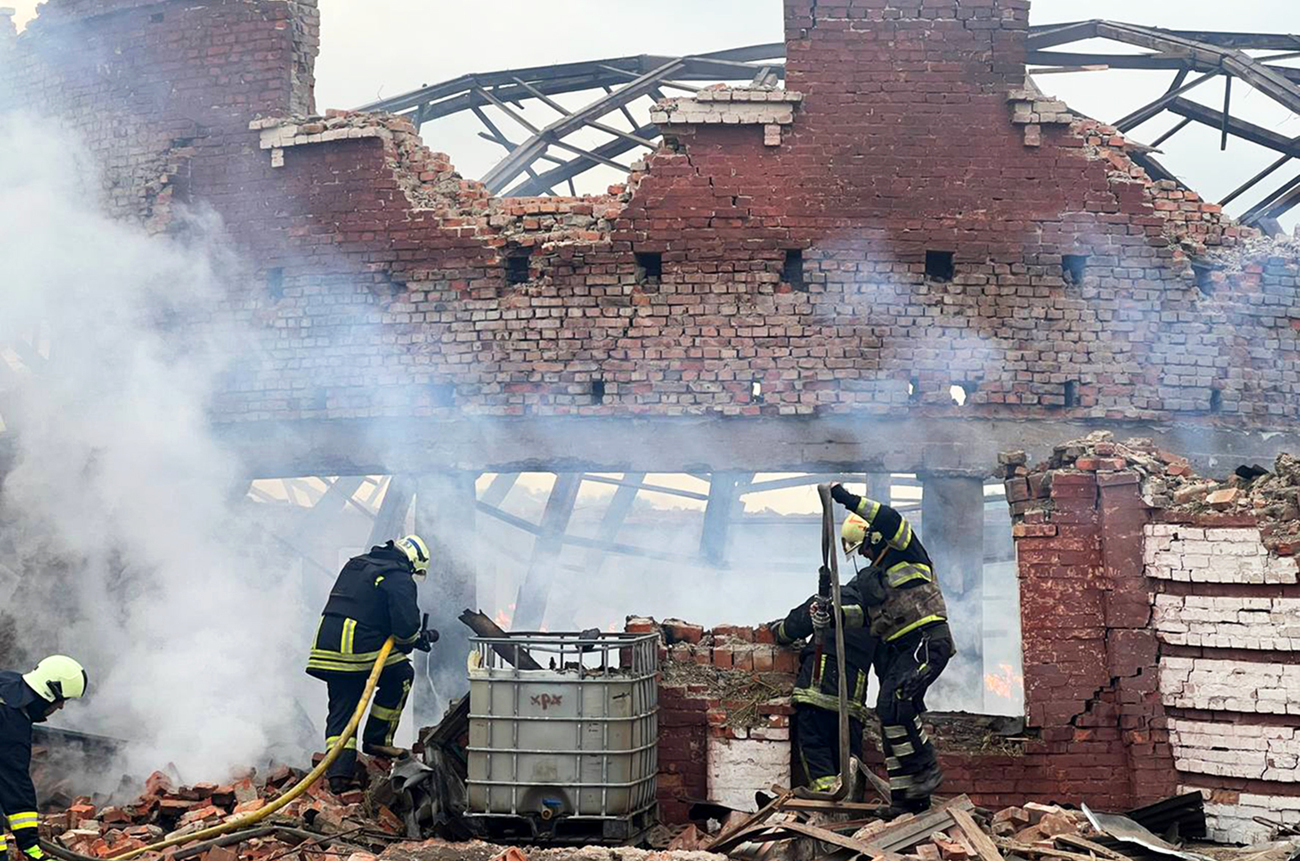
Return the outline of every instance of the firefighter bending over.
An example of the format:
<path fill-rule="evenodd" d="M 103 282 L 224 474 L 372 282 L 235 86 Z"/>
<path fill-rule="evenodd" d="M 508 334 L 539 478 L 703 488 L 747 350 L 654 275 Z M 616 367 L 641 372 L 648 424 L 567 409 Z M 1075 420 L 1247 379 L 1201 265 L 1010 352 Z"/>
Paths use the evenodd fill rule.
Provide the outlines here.
<path fill-rule="evenodd" d="M 840 774 L 838 677 L 834 635 L 829 629 L 831 621 L 830 571 L 823 566 L 819 573 L 819 593 L 791 610 L 785 619 L 769 625 L 778 644 L 786 645 L 809 638 L 803 649 L 793 694 L 795 743 L 811 789 L 828 792 L 837 785 Z M 861 761 L 868 680 L 875 644 L 875 637 L 862 626 L 853 627 L 845 625 L 844 634 L 850 732 L 850 753 Z M 861 601 L 852 586 L 843 586 L 841 593 L 842 605 L 860 605 Z M 821 633 L 822 648 L 815 646 L 814 633 Z"/>
<path fill-rule="evenodd" d="M 436 631 L 422 630 L 416 583 L 426 578 L 431 558 L 425 541 L 413 535 L 372 548 L 369 553 L 351 559 L 341 570 L 324 609 L 307 666 L 308 674 L 328 684 L 327 749 L 337 743 L 361 700 L 366 682 L 385 640 L 391 635 L 397 641 L 383 668 L 362 737 L 365 754 L 395 758 L 405 753 L 392 744 L 415 674 L 408 655 L 414 649 L 429 651 L 438 636 Z M 344 741 L 344 750 L 327 771 L 331 792 L 342 793 L 353 786 L 357 754 L 355 735 Z"/>
<path fill-rule="evenodd" d="M 28 674 L 0 670 L 0 809 L 19 849 L 27 859 L 38 861 L 47 857 L 39 844 L 37 798 L 30 772 L 32 749 L 32 727 L 63 707 L 67 700 L 83 697 L 87 687 L 87 677 L 82 665 L 68 656 L 56 655 L 45 658 Z M 8 837 L 0 830 L 0 857 L 8 856 Z"/>
<path fill-rule="evenodd" d="M 905 517 L 888 505 L 855 495 L 838 484 L 832 487 L 832 497 L 851 512 L 842 525 L 841 538 L 845 554 L 852 560 L 857 553 L 868 561 L 846 590 L 862 603 L 857 607 L 841 596 L 846 633 L 865 623 L 879 643 L 873 659 L 880 686 L 875 710 L 881 724 L 881 744 L 889 778 L 891 806 L 896 813 L 921 811 L 930 807 L 930 797 L 944 779 L 932 744 L 919 718 L 925 711 L 924 695 L 955 653 L 945 603 L 926 550 Z"/>

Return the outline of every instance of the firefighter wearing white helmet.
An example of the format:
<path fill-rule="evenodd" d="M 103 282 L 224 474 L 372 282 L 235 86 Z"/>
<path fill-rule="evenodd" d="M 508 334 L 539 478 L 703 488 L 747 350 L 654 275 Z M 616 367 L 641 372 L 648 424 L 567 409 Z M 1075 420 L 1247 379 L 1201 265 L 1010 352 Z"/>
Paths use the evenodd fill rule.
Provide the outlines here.
<path fill-rule="evenodd" d="M 861 601 L 860 607 L 842 603 L 844 627 L 867 626 L 880 643 L 873 661 L 880 685 L 875 711 L 881 722 L 881 744 L 889 777 L 893 811 L 898 813 L 925 810 L 943 778 L 932 744 L 919 718 L 925 711 L 924 695 L 956 652 L 948 625 L 946 606 L 927 552 L 907 519 L 889 505 L 855 495 L 838 484 L 832 487 L 832 497 L 851 512 L 840 529 L 844 553 L 857 565 L 857 556 L 868 560 L 845 591 Z"/>
<path fill-rule="evenodd" d="M 31 672 L 23 674 L 0 670 L 0 809 L 19 849 L 29 859 L 43 860 L 46 856 L 39 843 L 37 799 L 30 773 L 32 745 L 32 724 L 45 721 L 49 715 L 62 708 L 67 700 L 81 698 L 87 690 L 87 676 L 81 664 L 64 654 L 44 658 Z M 7 855 L 8 837 L 0 830 L 0 851 Z"/>
<path fill-rule="evenodd" d="M 413 650 L 429 651 L 438 638 L 437 631 L 422 629 L 416 584 L 428 575 L 431 557 L 427 543 L 419 536 L 413 535 L 372 548 L 369 553 L 352 558 L 342 569 L 328 598 L 307 665 L 308 674 L 327 682 L 329 703 L 326 724 L 326 748 L 341 742 L 345 747 L 327 773 L 331 789 L 338 794 L 355 785 L 356 738 L 340 739 L 363 694 L 368 677 L 385 640 L 393 635 L 397 646 L 386 660 L 362 735 L 362 749 L 366 754 L 394 758 L 406 753 L 392 744 L 415 674 L 408 654 Z"/>

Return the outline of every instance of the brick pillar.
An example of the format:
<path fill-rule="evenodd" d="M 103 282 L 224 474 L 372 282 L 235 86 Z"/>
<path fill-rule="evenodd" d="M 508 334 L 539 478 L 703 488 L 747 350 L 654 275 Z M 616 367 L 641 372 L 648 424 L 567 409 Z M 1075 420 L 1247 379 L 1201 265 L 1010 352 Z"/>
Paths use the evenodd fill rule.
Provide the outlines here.
<path fill-rule="evenodd" d="M 984 675 L 983 648 L 984 617 L 983 612 L 984 504 L 983 479 L 964 476 L 924 475 L 922 481 L 921 539 L 930 555 L 948 604 L 952 629 L 963 664 L 974 662 L 976 677 L 982 681 Z M 982 683 L 971 694 L 974 700 L 969 707 L 982 711 L 984 689 Z"/>
<path fill-rule="evenodd" d="M 415 505 L 415 531 L 429 543 L 432 561 L 429 578 L 421 588 L 421 601 L 424 611 L 430 613 L 430 622 L 442 635 L 431 656 L 430 672 L 442 702 L 466 692 L 465 662 L 469 647 L 469 631 L 457 618 L 464 609 L 477 609 L 477 560 L 479 552 L 476 528 L 476 509 L 475 474 L 467 472 L 438 472 L 418 476 Z M 427 713 L 434 705 L 426 698 L 417 699 L 417 718 L 424 724 L 441 715 Z M 416 659 L 417 674 L 423 675 L 426 664 L 423 659 Z M 427 682 L 418 677 L 415 690 L 427 690 Z"/>
<path fill-rule="evenodd" d="M 1152 622 L 1152 607 L 1143 565 L 1143 529 L 1153 514 L 1140 497 L 1140 474 L 1130 471 L 1098 474 L 1101 521 L 1101 545 L 1105 585 L 1104 601 L 1108 673 L 1117 683 L 1118 734 L 1126 750 L 1134 805 L 1144 805 L 1174 794 L 1177 782 L 1159 686 L 1159 644 Z"/>

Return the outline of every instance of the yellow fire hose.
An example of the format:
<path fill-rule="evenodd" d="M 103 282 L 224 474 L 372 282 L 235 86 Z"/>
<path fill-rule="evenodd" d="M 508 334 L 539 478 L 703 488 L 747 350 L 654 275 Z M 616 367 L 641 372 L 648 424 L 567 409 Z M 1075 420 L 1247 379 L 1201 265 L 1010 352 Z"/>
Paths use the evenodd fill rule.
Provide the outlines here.
<path fill-rule="evenodd" d="M 150 845 L 111 857 L 108 861 L 127 861 L 148 852 L 160 851 L 167 848 L 194 841 L 207 839 L 245 828 L 274 814 L 299 797 L 318 780 L 340 755 L 345 745 L 354 735 L 366 711 L 386 661 L 395 643 L 394 638 L 390 636 L 382 646 L 367 681 L 362 697 L 346 728 L 318 765 L 314 768 L 297 784 L 263 808 L 235 818 L 219 825 L 188 834 L 178 835 Z"/>

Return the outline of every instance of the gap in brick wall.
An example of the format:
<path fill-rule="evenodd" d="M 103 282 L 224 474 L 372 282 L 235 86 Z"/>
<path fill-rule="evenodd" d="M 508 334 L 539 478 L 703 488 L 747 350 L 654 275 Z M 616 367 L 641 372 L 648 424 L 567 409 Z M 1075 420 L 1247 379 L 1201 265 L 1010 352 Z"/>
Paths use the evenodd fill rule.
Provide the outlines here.
<path fill-rule="evenodd" d="M 963 381 L 950 386 L 949 392 L 953 402 L 959 406 L 964 406 L 972 395 L 978 390 L 978 383 L 971 381 Z"/>
<path fill-rule="evenodd" d="M 762 388 L 762 383 L 756 380 L 751 382 L 751 400 L 755 403 L 764 403 L 765 399 Z"/>
<path fill-rule="evenodd" d="M 530 280 L 530 265 L 531 249 L 520 249 L 509 254 L 506 258 L 506 279 L 508 284 L 514 285 L 525 284 Z"/>
<path fill-rule="evenodd" d="M 591 384 L 591 398 L 593 404 L 600 404 L 604 402 L 606 391 L 606 385 L 604 380 L 600 379 L 594 379 Z"/>
<path fill-rule="evenodd" d="M 265 275 L 265 281 L 268 293 L 272 300 L 278 301 L 284 297 L 284 268 L 276 267 L 267 269 Z"/>
<path fill-rule="evenodd" d="M 911 378 L 908 383 L 908 398 L 910 402 L 919 402 L 920 398 L 920 391 L 919 380 L 916 378 Z"/>
<path fill-rule="evenodd" d="M 451 407 L 455 405 L 455 388 L 454 384 L 448 383 L 434 383 L 429 386 L 432 405 L 436 407 Z"/>
<path fill-rule="evenodd" d="M 1063 256 L 1062 265 L 1062 276 L 1067 285 L 1082 286 L 1085 277 L 1088 255 L 1068 254 Z"/>
<path fill-rule="evenodd" d="M 1215 291 L 1214 269 L 1211 265 L 1192 262 L 1197 287 L 1202 294 L 1208 296 L 1213 295 Z"/>
<path fill-rule="evenodd" d="M 662 254 L 657 252 L 635 252 L 636 270 L 636 279 L 639 283 L 656 282 L 662 277 Z"/>
<path fill-rule="evenodd" d="M 950 282 L 955 275 L 954 251 L 927 250 L 925 260 L 925 271 L 926 277 L 939 282 Z"/>
<path fill-rule="evenodd" d="M 1219 413 L 1222 409 L 1222 393 L 1221 389 L 1215 387 L 1210 390 L 1210 413 Z"/>
<path fill-rule="evenodd" d="M 789 284 L 796 290 L 807 290 L 804 272 L 804 263 L 802 251 L 798 249 L 787 249 L 785 253 L 782 270 L 782 281 Z"/>
<path fill-rule="evenodd" d="M 1063 393 L 1063 407 L 1068 409 L 1078 406 L 1078 382 L 1073 380 L 1064 382 Z"/>

